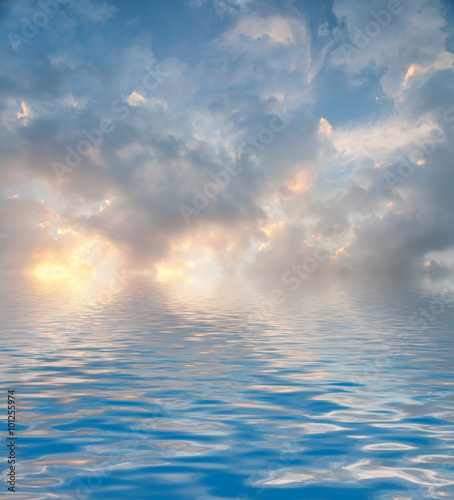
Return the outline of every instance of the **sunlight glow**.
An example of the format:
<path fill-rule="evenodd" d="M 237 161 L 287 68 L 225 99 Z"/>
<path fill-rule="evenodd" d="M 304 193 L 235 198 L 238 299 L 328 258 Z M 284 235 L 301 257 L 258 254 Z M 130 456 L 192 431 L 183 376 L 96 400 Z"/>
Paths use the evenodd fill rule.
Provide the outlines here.
<path fill-rule="evenodd" d="M 51 280 L 58 280 L 66 278 L 69 276 L 69 270 L 61 266 L 49 264 L 50 263 L 44 263 L 36 268 L 33 272 L 33 275 L 37 278 L 44 281 Z"/>
<path fill-rule="evenodd" d="M 42 281 L 53 281 L 71 278 L 75 278 L 84 280 L 96 277 L 97 269 L 87 262 L 80 262 L 74 261 L 68 266 L 58 263 L 57 265 L 50 262 L 45 262 L 39 265 L 34 269 L 32 274 L 38 279 Z"/>
<path fill-rule="evenodd" d="M 96 277 L 97 273 L 97 269 L 96 260 L 103 254 L 100 254 L 99 241 L 87 238 L 70 228 L 56 228 L 57 237 L 53 239 L 58 245 L 53 248 L 48 248 L 44 255 L 36 255 L 36 266 L 32 271 L 33 276 L 42 281 L 52 281 L 73 278 L 85 280 Z"/>
<path fill-rule="evenodd" d="M 177 265 L 173 265 L 169 263 L 161 264 L 156 267 L 157 278 L 163 280 L 174 279 L 193 280 L 187 275 L 189 269 L 194 269 L 194 264 L 190 261 Z"/>

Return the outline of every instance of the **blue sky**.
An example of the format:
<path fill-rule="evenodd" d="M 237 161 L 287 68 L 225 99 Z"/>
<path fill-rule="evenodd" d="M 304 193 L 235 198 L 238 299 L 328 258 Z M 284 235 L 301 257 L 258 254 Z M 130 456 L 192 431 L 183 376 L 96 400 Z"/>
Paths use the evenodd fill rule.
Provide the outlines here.
<path fill-rule="evenodd" d="M 0 16 L 3 39 L 0 55 L 0 145 L 2 149 L 0 177 L 0 261 L 2 269 L 43 277 L 90 276 L 106 265 L 183 279 L 214 273 L 233 272 L 281 277 L 295 265 L 308 267 L 320 247 L 329 249 L 330 259 L 316 271 L 327 275 L 385 273 L 438 278 L 451 274 L 454 236 L 453 168 L 454 101 L 453 74 L 453 8 L 450 2 L 421 0 L 258 1 L 254 0 L 149 2 L 84 0 L 39 2 L 20 0 L 3 4 Z"/>

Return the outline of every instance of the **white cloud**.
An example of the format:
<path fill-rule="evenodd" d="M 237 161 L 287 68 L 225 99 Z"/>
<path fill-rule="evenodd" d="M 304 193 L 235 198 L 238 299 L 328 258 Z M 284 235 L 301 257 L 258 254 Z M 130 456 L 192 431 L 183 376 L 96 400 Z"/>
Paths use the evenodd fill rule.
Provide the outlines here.
<path fill-rule="evenodd" d="M 241 36 L 245 36 L 249 38 L 253 41 L 266 37 L 268 38 L 271 44 L 276 44 L 291 45 L 300 44 L 308 46 L 310 41 L 306 27 L 299 21 L 281 17 L 273 16 L 275 17 L 259 18 L 249 17 L 241 20 L 226 36 L 226 41 L 231 44 L 235 44 L 239 42 Z"/>

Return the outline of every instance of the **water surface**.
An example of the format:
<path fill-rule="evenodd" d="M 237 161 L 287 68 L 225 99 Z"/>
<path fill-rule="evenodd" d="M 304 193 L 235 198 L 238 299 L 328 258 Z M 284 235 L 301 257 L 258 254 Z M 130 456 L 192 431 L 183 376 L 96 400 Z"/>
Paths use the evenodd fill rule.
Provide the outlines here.
<path fill-rule="evenodd" d="M 234 499 L 325 500 L 454 498 L 453 294 L 445 285 L 362 285 L 345 281 L 312 284 L 297 293 L 286 292 L 281 304 L 269 303 L 269 290 L 228 279 L 214 285 L 156 283 L 147 278 L 129 277 L 107 284 L 42 283 L 35 280 L 5 280 L 1 286 L 1 318 L 0 363 L 2 392 L 15 388 L 18 407 L 18 469 L 16 499 Z M 2 498 L 14 498 L 7 494 L 4 472 Z"/>

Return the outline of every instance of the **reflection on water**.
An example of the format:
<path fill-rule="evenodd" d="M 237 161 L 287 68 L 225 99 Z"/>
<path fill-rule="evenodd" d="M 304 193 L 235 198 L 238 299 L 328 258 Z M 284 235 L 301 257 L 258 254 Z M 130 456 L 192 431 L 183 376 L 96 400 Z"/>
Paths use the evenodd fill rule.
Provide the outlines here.
<path fill-rule="evenodd" d="M 367 288 L 351 283 L 317 284 L 274 305 L 265 302 L 266 291 L 229 280 L 212 287 L 170 286 L 134 276 L 96 287 L 62 282 L 44 284 L 34 280 L 3 283 L 1 290 L 2 326 L 0 365 L 3 395 L 8 388 L 17 390 L 19 425 L 17 499 L 222 499 L 396 499 L 454 498 L 453 309 L 452 293 L 448 288 L 371 286 Z M 6 482 L 0 498 L 6 498 Z"/>

